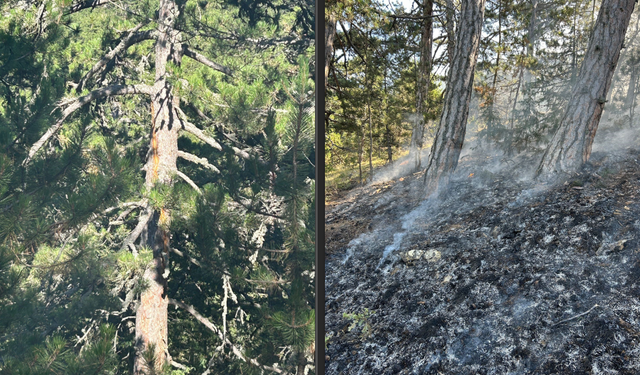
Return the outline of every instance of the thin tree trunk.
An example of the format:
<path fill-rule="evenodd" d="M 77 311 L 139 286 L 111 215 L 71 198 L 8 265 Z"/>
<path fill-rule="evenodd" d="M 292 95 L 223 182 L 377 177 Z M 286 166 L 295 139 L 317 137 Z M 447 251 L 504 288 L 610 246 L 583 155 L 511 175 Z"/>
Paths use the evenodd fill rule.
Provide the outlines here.
<path fill-rule="evenodd" d="M 336 33 L 336 16 L 332 12 L 328 11 L 328 18 L 325 24 L 325 89 L 327 85 L 329 72 L 330 68 L 331 60 L 333 56 L 334 47 L 333 46 Z"/>
<path fill-rule="evenodd" d="M 496 93 L 497 93 L 496 87 L 498 74 L 500 65 L 501 50 L 502 44 L 502 1 L 498 0 L 498 42 L 496 58 L 496 68 L 493 79 L 492 86 L 492 94 L 491 105 L 497 104 L 497 97 Z"/>
<path fill-rule="evenodd" d="M 359 184 L 362 184 L 363 180 L 362 162 L 363 156 L 363 152 L 364 132 L 363 125 L 360 126 L 359 138 L 360 136 L 359 143 L 358 156 L 359 176 Z"/>
<path fill-rule="evenodd" d="M 428 195 L 434 192 L 441 186 L 447 184 L 451 172 L 455 170 L 464 141 L 468 112 L 472 91 L 474 72 L 477 60 L 478 49 L 483 23 L 485 4 L 485 0 L 463 0 L 456 42 L 455 55 L 449 71 L 444 104 L 440 121 L 431 151 L 427 168 L 424 178 Z"/>
<path fill-rule="evenodd" d="M 162 208 L 158 209 L 150 208 L 153 212 L 141 236 L 141 245 L 151 249 L 153 253 L 153 259 L 144 273 L 143 278 L 147 287 L 141 294 L 139 307 L 136 312 L 136 321 L 135 334 L 136 356 L 134 362 L 134 375 L 148 374 L 151 366 L 158 372 L 170 359 L 168 355 L 168 304 L 166 278 L 168 274 L 169 230 L 171 215 L 168 209 Z M 181 61 L 180 34 L 173 29 L 174 22 L 180 10 L 173 0 L 161 0 L 158 15 L 158 27 L 159 35 L 155 47 L 155 82 L 153 89 L 151 106 L 152 126 L 151 143 L 147 162 L 145 166 L 147 188 L 152 188 L 158 184 L 171 185 L 177 169 L 178 139 L 179 127 L 176 110 L 180 99 L 173 95 L 171 86 L 167 79 L 166 65 L 168 60 L 179 66 Z M 154 358 L 153 363 L 146 363 L 143 353 L 153 348 Z"/>
<path fill-rule="evenodd" d="M 514 99 L 511 112 L 510 125 L 510 129 L 508 137 L 508 142 L 507 155 L 510 156 L 513 154 L 513 139 L 516 107 L 521 85 L 523 78 L 523 73 L 525 69 L 524 66 L 521 65 Z"/>
<path fill-rule="evenodd" d="M 392 135 L 391 131 L 388 123 L 387 122 L 386 127 L 385 135 L 387 146 L 387 159 L 388 163 L 392 163 L 393 161 Z"/>
<path fill-rule="evenodd" d="M 537 14 L 538 0 L 531 0 L 531 12 L 527 40 L 527 48 L 526 52 L 528 57 L 533 57 L 535 53 L 535 42 L 536 38 L 535 34 L 536 28 Z"/>
<path fill-rule="evenodd" d="M 449 59 L 450 64 L 452 63 L 455 51 L 455 30 L 455 10 L 453 0 L 446 0 L 445 19 L 446 23 L 445 27 L 447 35 L 447 51 Z"/>
<path fill-rule="evenodd" d="M 433 26 L 432 16 L 433 12 L 433 0 L 424 0 L 422 11 L 423 22 L 422 27 L 420 51 L 420 59 L 418 73 L 418 79 L 416 85 L 416 121 L 414 121 L 410 146 L 410 157 L 414 159 L 414 170 L 419 170 L 421 166 L 421 151 L 424 140 L 426 103 L 430 87 L 430 78 L 432 62 Z"/>
<path fill-rule="evenodd" d="M 631 69 L 631 73 L 630 78 L 627 94 L 626 102 L 629 108 L 629 127 L 633 127 L 633 119 L 635 111 L 635 107 L 636 87 L 638 76 L 638 65 L 634 64 Z"/>
<path fill-rule="evenodd" d="M 370 173 L 369 180 L 372 181 L 373 179 L 372 152 L 373 154 L 373 129 L 371 111 L 371 100 L 369 96 L 368 107 L 368 111 L 369 133 L 369 156 L 368 154 L 369 160 L 369 165 Z"/>
<path fill-rule="evenodd" d="M 574 12 L 572 30 L 573 37 L 572 38 L 572 53 L 571 74 L 571 83 L 575 82 L 577 71 L 577 19 L 577 5 L 578 4 L 574 3 Z"/>
<path fill-rule="evenodd" d="M 635 4 L 635 0 L 603 0 L 592 36 L 576 82 L 573 87 L 571 97 L 559 128 L 550 143 L 542 159 L 537 171 L 537 175 L 559 172 L 573 172 L 589 159 L 593 142 L 611 82 L 625 37 L 626 32 Z"/>
<path fill-rule="evenodd" d="M 537 15 L 537 11 L 539 0 L 531 0 L 531 11 L 528 31 L 526 51 L 526 55 L 528 60 L 532 60 L 535 54 L 536 30 Z M 525 66 L 524 79 L 526 83 L 531 82 L 532 78 L 531 74 L 528 68 L 528 63 Z"/>

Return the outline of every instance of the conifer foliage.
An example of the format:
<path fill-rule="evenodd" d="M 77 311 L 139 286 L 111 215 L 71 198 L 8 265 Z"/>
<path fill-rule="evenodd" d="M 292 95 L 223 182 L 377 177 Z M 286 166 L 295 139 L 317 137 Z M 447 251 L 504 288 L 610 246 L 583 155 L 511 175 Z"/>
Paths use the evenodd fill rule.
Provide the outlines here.
<path fill-rule="evenodd" d="M 149 2 L 44 0 L 40 1 L 10 1 L 0 5 L 0 239 L 0 374 L 62 374 L 313 373 L 314 309 L 314 201 L 315 177 L 313 134 L 313 66 L 305 56 L 313 56 L 313 3 L 278 0 L 259 2 L 162 0 Z"/>

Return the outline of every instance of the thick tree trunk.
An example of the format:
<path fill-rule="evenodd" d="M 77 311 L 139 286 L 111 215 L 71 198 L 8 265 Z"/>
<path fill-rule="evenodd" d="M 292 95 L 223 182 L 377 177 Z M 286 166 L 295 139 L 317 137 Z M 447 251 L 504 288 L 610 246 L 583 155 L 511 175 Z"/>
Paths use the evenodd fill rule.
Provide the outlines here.
<path fill-rule="evenodd" d="M 612 76 L 615 70 L 632 12 L 635 5 L 635 0 L 604 0 L 601 7 L 587 52 L 580 68 L 580 72 L 573 87 L 571 97 L 559 128 L 550 143 L 544 155 L 538 168 L 537 175 L 559 172 L 571 172 L 576 170 L 584 163 L 588 161 L 594 139 L 610 85 Z"/>
<path fill-rule="evenodd" d="M 425 182 L 428 194 L 435 192 L 439 186 L 447 184 L 450 173 L 455 170 L 464 141 L 467 120 L 479 43 L 482 29 L 485 5 L 485 0 L 463 0 L 461 16 L 457 30 L 456 48 L 447 83 L 443 109 L 440 121 L 431 151 L 425 177 Z"/>
<path fill-rule="evenodd" d="M 421 166 L 421 151 L 424 141 L 426 102 L 429 92 L 432 61 L 433 27 L 432 17 L 433 11 L 433 0 L 424 0 L 422 11 L 423 22 L 422 27 L 420 50 L 420 58 L 416 88 L 416 120 L 413 125 L 410 147 L 410 159 L 414 159 L 414 169 L 419 170 Z"/>
<path fill-rule="evenodd" d="M 168 303 L 166 279 L 168 275 L 169 231 L 171 216 L 169 210 L 164 208 L 150 208 L 153 212 L 149 221 L 141 236 L 141 245 L 151 249 L 153 253 L 153 259 L 143 275 L 144 283 L 149 286 L 141 293 L 139 306 L 136 313 L 136 357 L 134 363 L 134 375 L 148 374 L 151 366 L 158 372 L 169 361 L 168 352 Z M 171 185 L 177 168 L 179 122 L 176 111 L 179 101 L 178 97 L 173 95 L 171 86 L 167 79 L 166 65 L 168 60 L 180 65 L 182 51 L 179 33 L 172 28 L 179 11 L 173 0 L 161 0 L 159 9 L 158 38 L 155 48 L 155 82 L 153 89 L 151 106 L 152 126 L 150 148 L 147 162 L 145 166 L 147 188 L 152 188 L 158 184 Z M 154 356 L 153 363 L 147 363 L 143 354 L 152 349 Z"/>
<path fill-rule="evenodd" d="M 336 17 L 331 11 L 327 11 L 328 15 L 327 19 L 325 23 L 325 88 L 326 88 L 330 69 L 330 65 L 334 50 L 333 46 L 336 32 Z"/>

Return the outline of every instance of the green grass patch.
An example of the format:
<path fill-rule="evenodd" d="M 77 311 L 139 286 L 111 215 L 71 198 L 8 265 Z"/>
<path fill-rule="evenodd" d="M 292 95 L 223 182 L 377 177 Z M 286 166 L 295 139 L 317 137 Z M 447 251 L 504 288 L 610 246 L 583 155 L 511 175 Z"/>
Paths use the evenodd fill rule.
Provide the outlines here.
<path fill-rule="evenodd" d="M 350 190 L 358 186 L 360 182 L 359 175 L 359 169 L 357 164 L 351 164 L 347 165 L 342 165 L 334 166 L 331 171 L 325 173 L 325 192 L 328 200 L 332 196 L 340 192 Z M 376 170 L 388 164 L 386 157 L 386 153 L 382 153 L 373 154 L 372 162 L 375 175 Z M 368 156 L 365 155 L 362 165 L 362 183 L 366 184 L 369 180 L 370 174 Z M 400 149 L 394 155 L 394 160 L 397 160 L 409 154 L 409 149 Z"/>

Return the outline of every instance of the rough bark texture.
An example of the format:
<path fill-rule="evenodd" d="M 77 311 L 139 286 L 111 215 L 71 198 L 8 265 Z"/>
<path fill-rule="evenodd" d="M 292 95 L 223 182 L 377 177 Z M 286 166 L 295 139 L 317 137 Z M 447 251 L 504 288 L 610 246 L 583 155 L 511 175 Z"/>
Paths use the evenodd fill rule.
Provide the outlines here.
<path fill-rule="evenodd" d="M 325 23 L 325 72 L 325 89 L 327 84 L 331 61 L 334 52 L 333 45 L 334 41 L 336 32 L 336 18 L 334 14 L 329 12 L 327 19 Z"/>
<path fill-rule="evenodd" d="M 422 9 L 422 17 L 424 17 L 422 27 L 421 34 L 420 57 L 416 95 L 416 119 L 413 126 L 410 147 L 410 156 L 414 161 L 414 169 L 417 170 L 421 168 L 421 150 L 423 145 L 425 126 L 426 99 L 427 99 L 429 90 L 432 61 L 433 23 L 432 19 L 433 9 L 433 0 L 425 0 Z"/>
<path fill-rule="evenodd" d="M 150 148 L 146 165 L 146 184 L 149 189 L 158 184 L 171 185 L 177 170 L 179 120 L 177 110 L 179 98 L 173 95 L 171 86 L 167 80 L 166 64 L 168 60 L 179 66 L 181 57 L 184 50 L 180 43 L 180 34 L 172 28 L 179 11 L 178 6 L 171 0 L 161 0 L 159 9 L 158 38 L 155 48 L 155 68 L 156 72 L 151 105 L 152 127 Z M 171 218 L 170 213 L 167 209 L 154 209 L 141 237 L 141 244 L 153 250 L 153 259 L 142 277 L 148 286 L 141 294 L 140 303 L 136 313 L 136 356 L 134 364 L 134 375 L 149 374 L 149 367 L 153 366 L 158 371 L 170 360 L 168 353 L 168 302 L 166 280 L 168 273 L 168 257 L 170 242 L 168 230 Z M 154 363 L 147 363 L 142 354 L 153 347 Z"/>
<path fill-rule="evenodd" d="M 425 182 L 428 194 L 434 193 L 441 184 L 446 185 L 449 173 L 456 168 L 464 140 L 467 120 L 479 43 L 482 29 L 485 5 L 485 0 L 463 0 L 462 9 L 457 35 L 454 57 L 449 73 L 446 89 L 444 105 L 440 121 L 431 151 L 425 177 Z"/>
<path fill-rule="evenodd" d="M 573 87 L 571 97 L 559 128 L 550 143 L 542 159 L 537 171 L 538 175 L 575 171 L 584 163 L 588 161 L 594 139 L 610 85 L 612 77 L 616 67 L 625 35 L 635 4 L 635 0 L 604 0 L 602 4 L 590 42 L 576 82 Z"/>

